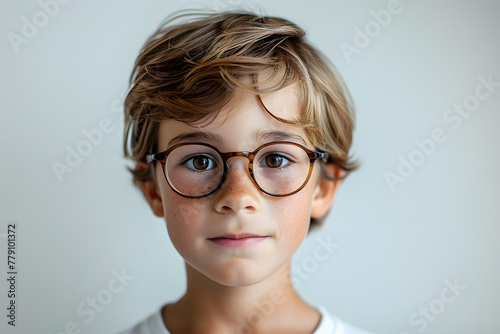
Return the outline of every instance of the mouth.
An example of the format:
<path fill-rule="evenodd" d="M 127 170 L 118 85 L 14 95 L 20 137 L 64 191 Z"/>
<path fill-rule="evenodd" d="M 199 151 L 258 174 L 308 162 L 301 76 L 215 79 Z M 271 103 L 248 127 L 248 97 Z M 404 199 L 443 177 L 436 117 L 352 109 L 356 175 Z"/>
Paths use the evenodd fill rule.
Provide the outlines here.
<path fill-rule="evenodd" d="M 243 233 L 241 234 L 226 234 L 218 237 L 212 238 L 208 238 L 210 241 L 222 246 L 232 248 L 242 248 L 251 246 L 267 239 L 270 236 L 264 235 L 265 236 L 247 233 Z"/>

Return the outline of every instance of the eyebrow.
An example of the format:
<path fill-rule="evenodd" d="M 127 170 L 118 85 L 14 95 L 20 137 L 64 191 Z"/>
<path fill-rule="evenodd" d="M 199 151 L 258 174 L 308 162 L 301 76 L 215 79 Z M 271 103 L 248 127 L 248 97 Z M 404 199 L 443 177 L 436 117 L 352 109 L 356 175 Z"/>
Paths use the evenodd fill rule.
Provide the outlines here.
<path fill-rule="evenodd" d="M 185 141 L 193 141 L 208 142 L 212 144 L 216 144 L 221 145 L 223 142 L 222 138 L 218 135 L 212 133 L 206 132 L 192 132 L 188 133 L 183 133 L 178 135 L 171 139 L 168 145 L 169 148 L 175 144 Z"/>
<path fill-rule="evenodd" d="M 308 146 L 306 142 L 300 135 L 284 131 L 276 130 L 260 130 L 255 137 L 259 143 L 264 143 L 276 141 L 288 141 L 297 142 L 306 146 Z M 181 142 L 188 141 L 192 141 L 207 142 L 216 145 L 222 145 L 223 141 L 222 137 L 216 134 L 208 132 L 191 132 L 180 134 L 171 139 L 168 145 L 170 147 Z"/>
<path fill-rule="evenodd" d="M 298 142 L 303 145 L 308 146 L 306 142 L 301 136 L 297 134 L 284 131 L 274 130 L 262 130 L 257 133 L 257 138 L 261 141 L 267 142 L 276 141 L 287 141 Z"/>

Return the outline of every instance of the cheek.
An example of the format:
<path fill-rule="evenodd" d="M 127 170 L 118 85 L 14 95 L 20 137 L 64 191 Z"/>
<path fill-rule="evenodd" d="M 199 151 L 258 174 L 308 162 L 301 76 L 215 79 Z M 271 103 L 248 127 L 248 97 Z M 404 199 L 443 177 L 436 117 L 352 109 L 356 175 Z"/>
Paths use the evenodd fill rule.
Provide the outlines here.
<path fill-rule="evenodd" d="M 305 190 L 289 197 L 285 197 L 277 200 L 273 209 L 274 220 L 277 224 L 279 231 L 281 241 L 286 249 L 295 251 L 300 245 L 307 233 L 310 221 L 311 203 L 311 196 L 310 191 Z"/>
<path fill-rule="evenodd" d="M 197 239 L 196 237 L 200 234 L 201 225 L 197 222 L 202 222 L 207 199 L 188 199 L 171 192 L 165 196 L 164 206 L 166 223 L 170 239 L 175 247 L 181 255 L 193 247 Z"/>

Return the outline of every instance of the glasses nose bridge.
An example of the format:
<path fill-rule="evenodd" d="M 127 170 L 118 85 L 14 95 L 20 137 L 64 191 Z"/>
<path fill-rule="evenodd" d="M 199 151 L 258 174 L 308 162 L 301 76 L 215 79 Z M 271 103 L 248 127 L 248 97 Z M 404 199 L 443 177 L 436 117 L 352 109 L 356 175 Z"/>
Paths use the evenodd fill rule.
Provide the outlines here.
<path fill-rule="evenodd" d="M 235 157 L 246 158 L 248 159 L 248 163 L 246 167 L 247 172 L 255 184 L 255 180 L 253 178 L 253 163 L 255 156 L 255 152 L 244 151 L 240 151 L 238 152 L 230 152 L 222 153 L 220 154 L 223 160 L 226 167 L 226 170 L 229 171 L 229 167 L 228 160 Z"/>
<path fill-rule="evenodd" d="M 225 163 L 227 164 L 227 163 L 230 158 L 237 157 L 243 157 L 248 159 L 250 164 L 254 163 L 253 162 L 254 156 L 255 156 L 253 152 L 243 151 L 239 151 L 241 152 L 231 152 L 221 153 L 222 158 Z"/>

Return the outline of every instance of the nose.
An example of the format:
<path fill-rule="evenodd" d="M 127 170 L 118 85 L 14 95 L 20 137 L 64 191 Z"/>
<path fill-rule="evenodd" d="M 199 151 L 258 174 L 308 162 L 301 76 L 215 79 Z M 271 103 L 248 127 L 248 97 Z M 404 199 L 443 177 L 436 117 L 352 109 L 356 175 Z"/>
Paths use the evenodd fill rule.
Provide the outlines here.
<path fill-rule="evenodd" d="M 248 159 L 243 157 L 235 157 L 228 160 L 227 162 L 229 166 L 228 173 L 225 182 L 216 194 L 215 209 L 217 212 L 225 214 L 230 213 L 234 213 L 235 214 L 241 212 L 250 213 L 254 213 L 260 210 L 260 192 L 254 183 L 248 171 Z"/>

